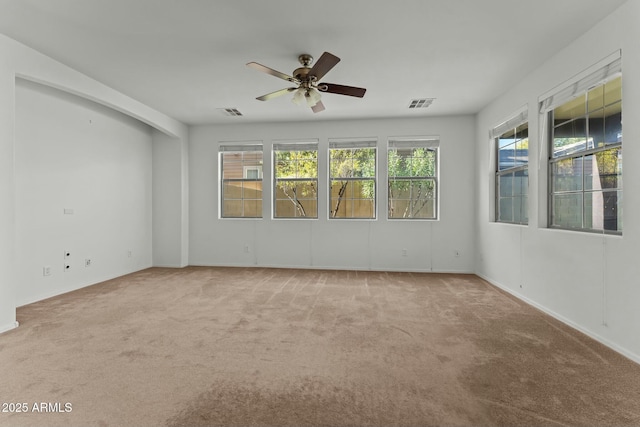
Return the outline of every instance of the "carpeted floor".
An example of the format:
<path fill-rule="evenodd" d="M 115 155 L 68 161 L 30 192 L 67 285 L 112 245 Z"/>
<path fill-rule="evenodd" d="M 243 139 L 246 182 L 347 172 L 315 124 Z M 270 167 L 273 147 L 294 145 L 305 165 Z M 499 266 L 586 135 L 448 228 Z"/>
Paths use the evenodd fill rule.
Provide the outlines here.
<path fill-rule="evenodd" d="M 352 426 L 435 425 L 439 426 L 640 425 L 640 366 L 471 275 L 191 267 L 183 269 L 153 268 L 18 309 L 19 328 L 0 336 L 0 410 L 15 410 L 18 403 L 26 403 L 27 412 L 0 412 L 1 426 L 76 426 L 319 425 Z"/>

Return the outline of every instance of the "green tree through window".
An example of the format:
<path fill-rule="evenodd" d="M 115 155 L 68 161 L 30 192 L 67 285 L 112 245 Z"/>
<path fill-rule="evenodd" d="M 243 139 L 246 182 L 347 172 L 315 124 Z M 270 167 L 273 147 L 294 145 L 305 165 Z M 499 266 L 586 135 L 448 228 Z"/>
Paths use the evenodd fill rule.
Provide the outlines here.
<path fill-rule="evenodd" d="M 388 219 L 435 219 L 437 215 L 437 150 L 435 141 L 424 142 L 420 141 L 390 141 L 388 152 Z"/>
<path fill-rule="evenodd" d="M 330 150 L 330 218 L 375 218 L 376 184 L 375 176 L 376 166 L 376 150 L 374 146 L 355 147 L 343 146 L 336 144 Z"/>
<path fill-rule="evenodd" d="M 275 195 L 274 218 L 317 218 L 317 147 L 309 144 L 275 144 L 274 151 Z"/>

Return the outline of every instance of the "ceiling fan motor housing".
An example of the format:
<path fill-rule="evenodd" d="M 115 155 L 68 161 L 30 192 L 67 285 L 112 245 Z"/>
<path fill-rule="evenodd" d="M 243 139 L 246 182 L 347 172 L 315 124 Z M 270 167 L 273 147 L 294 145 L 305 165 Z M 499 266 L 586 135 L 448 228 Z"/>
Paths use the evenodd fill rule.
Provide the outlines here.
<path fill-rule="evenodd" d="M 313 58 L 311 55 L 307 54 L 300 54 L 298 58 L 300 63 L 305 67 L 310 67 L 311 63 L 313 62 Z"/>
<path fill-rule="evenodd" d="M 315 76 L 308 76 L 311 69 L 311 64 L 313 61 L 313 57 L 308 54 L 301 54 L 298 58 L 300 63 L 302 64 L 302 67 L 296 69 L 293 73 L 294 77 L 302 82 L 302 86 L 307 88 L 316 80 Z"/>

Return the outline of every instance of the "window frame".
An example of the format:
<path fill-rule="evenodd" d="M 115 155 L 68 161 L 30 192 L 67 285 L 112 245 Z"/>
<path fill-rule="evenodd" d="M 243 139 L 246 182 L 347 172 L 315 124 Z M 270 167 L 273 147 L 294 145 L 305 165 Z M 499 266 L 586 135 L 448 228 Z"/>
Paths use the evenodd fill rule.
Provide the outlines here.
<path fill-rule="evenodd" d="M 502 138 L 509 133 L 513 133 L 513 142 L 507 145 L 513 144 L 514 156 L 517 155 L 518 143 L 525 140 L 530 144 L 529 132 L 528 109 L 525 107 L 521 112 L 509 120 L 494 128 L 492 132 L 495 160 L 494 183 L 494 222 L 499 223 L 528 226 L 529 222 L 529 153 L 527 148 L 527 159 L 525 164 L 515 164 L 516 158 L 514 157 L 514 165 L 500 170 L 500 151 L 505 148 L 499 144 Z M 516 173 L 526 173 L 526 193 L 516 194 L 515 189 Z M 512 188 L 510 196 L 506 197 L 502 197 L 501 187 L 502 177 L 512 175 L 511 188 Z M 512 202 L 511 207 L 511 220 L 502 219 L 501 201 L 509 198 Z M 521 203 L 520 216 L 518 220 L 515 219 L 515 208 L 513 202 L 517 199 L 525 203 Z M 527 134 L 526 137 L 517 137 L 526 129 Z"/>
<path fill-rule="evenodd" d="M 439 189 L 440 185 L 439 181 L 440 163 L 439 137 L 433 136 L 431 137 L 413 137 L 389 138 L 387 146 L 387 220 L 394 221 L 439 221 Z M 434 184 L 434 195 L 431 199 L 433 200 L 433 217 L 394 217 L 390 216 L 390 205 L 395 198 L 391 197 L 390 189 L 392 181 L 432 181 Z M 435 157 L 434 162 L 434 171 L 433 175 L 425 175 L 403 176 L 391 175 L 389 157 L 391 152 L 400 149 L 419 149 L 422 148 L 433 152 Z M 398 199 L 402 201 L 407 199 Z"/>
<path fill-rule="evenodd" d="M 622 169 L 621 165 L 623 145 L 622 131 L 622 118 L 620 125 L 620 140 L 612 143 L 603 142 L 601 146 L 590 146 L 590 118 L 600 111 L 620 103 L 620 112 L 622 116 L 622 88 L 620 88 L 620 98 L 608 104 L 603 101 L 602 107 L 590 111 L 589 102 L 589 93 L 619 78 L 622 86 L 622 78 L 621 71 L 610 75 L 606 78 L 579 91 L 576 96 L 558 103 L 555 107 L 546 111 L 548 144 L 547 176 L 548 182 L 548 226 L 553 229 L 613 235 L 622 235 L 622 225 L 618 225 L 616 220 L 617 230 L 606 229 L 604 214 L 602 228 L 586 227 L 585 195 L 600 193 L 604 196 L 610 193 L 616 193 L 616 210 L 622 210 L 622 197 L 617 197 L 623 193 L 622 180 Z M 618 149 L 620 172 L 617 176 L 620 182 L 615 188 L 595 190 L 586 186 L 585 159 L 591 156 L 596 156 L 601 153 Z M 561 155 L 555 156 L 555 129 L 579 120 L 584 120 L 585 134 L 584 149 L 580 149 Z M 581 227 L 576 227 L 560 224 L 555 224 L 555 210 L 556 206 L 555 197 L 565 195 L 575 195 L 580 194 L 580 209 Z M 570 190 L 557 190 L 554 179 L 556 166 L 569 160 L 577 162 L 579 158 L 581 171 L 580 175 L 581 185 L 580 189 Z M 558 124 L 554 123 L 554 116 L 555 110 L 576 100 L 578 98 L 584 98 L 584 113 L 564 121 Z"/>
<path fill-rule="evenodd" d="M 219 159 L 219 173 L 220 191 L 219 202 L 219 219 L 249 219 L 254 220 L 263 218 L 263 209 L 264 181 L 262 172 L 264 148 L 262 143 L 250 142 L 245 143 L 233 143 L 229 144 L 223 143 L 219 145 L 218 153 Z M 234 183 L 241 183 L 243 197 L 237 199 L 233 198 L 227 200 L 238 200 L 242 201 L 242 210 L 243 214 L 239 216 L 225 214 L 225 184 Z M 238 162 L 226 162 L 229 163 L 238 163 L 242 168 L 242 178 L 225 178 L 225 154 L 242 154 L 242 160 Z M 260 183 L 261 198 L 245 198 L 244 193 L 245 189 L 244 184 L 253 182 Z M 247 200 L 252 200 L 259 201 L 260 208 L 256 210 L 258 214 L 257 216 L 248 216 L 244 214 L 245 204 Z M 256 155 L 260 163 L 259 165 L 244 165 L 244 153 L 260 153 L 260 155 Z M 258 178 L 247 178 L 247 170 L 259 170 Z"/>
<path fill-rule="evenodd" d="M 329 220 L 356 220 L 369 221 L 377 219 L 377 196 L 378 190 L 377 185 L 378 163 L 378 159 L 377 138 L 346 138 L 342 139 L 330 139 L 329 142 L 327 162 L 328 172 L 327 178 L 328 182 L 328 189 L 327 193 L 328 201 L 328 208 L 327 212 Z M 343 217 L 335 216 L 332 201 L 332 185 L 334 181 L 345 181 L 351 183 L 370 181 L 373 183 L 372 202 L 372 216 L 345 216 Z M 332 175 L 332 150 L 358 150 L 361 149 L 373 149 L 373 174 L 370 176 L 348 177 L 338 177 L 334 178 Z M 350 200 L 352 204 L 352 213 L 354 201 L 360 199 L 353 198 L 339 200 Z"/>
<path fill-rule="evenodd" d="M 313 220 L 318 219 L 318 202 L 319 198 L 318 181 L 318 159 L 319 153 L 317 140 L 313 141 L 285 142 L 277 142 L 272 145 L 273 170 L 272 203 L 272 218 L 278 220 L 284 220 L 288 219 L 299 220 Z M 307 182 L 311 181 L 315 182 L 316 193 L 315 198 L 315 216 L 302 215 L 298 216 L 278 216 L 277 211 L 277 204 L 279 200 L 287 200 L 277 198 L 277 188 L 278 182 Z M 300 151 L 315 151 L 316 154 L 315 159 L 316 168 L 315 169 L 315 178 L 311 177 L 278 178 L 277 167 L 277 152 L 283 152 Z M 298 199 L 296 194 L 294 199 L 289 198 L 294 204 L 300 200 L 313 200 L 309 198 Z"/>

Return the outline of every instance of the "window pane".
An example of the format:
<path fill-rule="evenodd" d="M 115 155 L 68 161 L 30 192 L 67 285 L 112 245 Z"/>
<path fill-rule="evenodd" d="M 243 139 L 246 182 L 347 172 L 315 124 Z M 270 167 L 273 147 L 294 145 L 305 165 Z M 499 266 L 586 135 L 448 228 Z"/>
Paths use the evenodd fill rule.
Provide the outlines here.
<path fill-rule="evenodd" d="M 571 158 L 562 160 L 554 163 L 552 171 L 552 183 L 554 192 L 573 191 L 582 191 L 582 178 L 583 174 L 582 165 L 583 162 L 581 157 L 578 158 Z"/>
<path fill-rule="evenodd" d="M 243 190 L 243 199 L 262 199 L 262 181 L 245 181 L 241 183 Z"/>
<path fill-rule="evenodd" d="M 435 176 L 435 151 L 422 148 L 417 148 L 413 150 L 410 169 L 410 176 L 417 177 Z"/>
<path fill-rule="evenodd" d="M 520 166 L 528 164 L 528 156 L 529 142 L 528 137 L 517 142 L 516 141 L 515 164 L 516 166 Z"/>
<path fill-rule="evenodd" d="M 275 165 L 274 169 L 276 178 L 317 178 L 317 151 L 276 151 L 275 160 Z"/>
<path fill-rule="evenodd" d="M 406 219 L 406 213 L 410 210 L 409 205 L 410 201 L 407 199 L 402 199 L 396 198 L 391 201 L 389 208 L 389 214 L 388 219 Z"/>
<path fill-rule="evenodd" d="M 436 219 L 436 204 L 435 199 L 424 200 L 424 203 L 420 204 L 418 209 L 414 209 L 412 216 L 412 218 L 423 219 Z"/>
<path fill-rule="evenodd" d="M 513 176 L 513 194 L 516 196 L 528 195 L 528 170 L 524 170 L 516 171 Z"/>
<path fill-rule="evenodd" d="M 515 132 L 516 140 L 519 140 L 528 139 L 528 123 L 524 123 L 516 128 Z"/>
<path fill-rule="evenodd" d="M 520 198 L 520 219 L 518 222 L 522 224 L 528 224 L 528 196 L 525 195 Z"/>
<path fill-rule="evenodd" d="M 585 193 L 584 201 L 585 227 L 596 230 L 604 230 L 621 231 L 621 224 L 618 224 L 618 207 L 620 193 L 617 191 L 594 191 Z"/>
<path fill-rule="evenodd" d="M 388 152 L 388 171 L 389 177 L 430 177 L 435 176 L 436 170 L 436 151 L 432 149 L 422 148 L 403 148 L 401 149 L 390 149 Z"/>
<path fill-rule="evenodd" d="M 558 194 L 553 196 L 553 212 L 552 225 L 567 228 L 582 228 L 582 205 L 583 193 Z"/>
<path fill-rule="evenodd" d="M 245 200 L 243 204 L 244 208 L 242 217 L 253 217 L 257 218 L 262 216 L 262 200 Z"/>
<path fill-rule="evenodd" d="M 225 182 L 223 185 L 223 196 L 225 200 L 236 199 L 242 199 L 242 186 L 241 182 L 233 182 Z"/>
<path fill-rule="evenodd" d="M 279 218 L 293 218 L 300 217 L 317 218 L 317 180 L 299 181 L 291 181 L 283 180 L 277 182 L 275 187 L 276 191 L 275 198 L 274 217 Z"/>
<path fill-rule="evenodd" d="M 513 143 L 504 146 L 499 149 L 498 154 L 498 170 L 503 170 L 511 168 L 516 165 L 516 145 L 514 141 Z"/>
<path fill-rule="evenodd" d="M 389 187 L 389 197 L 390 197 L 388 217 L 391 219 L 412 219 L 410 218 L 433 219 L 436 217 L 436 192 L 434 180 L 405 180 L 401 181 L 392 182 Z"/>
<path fill-rule="evenodd" d="M 554 129 L 553 148 L 553 156 L 557 157 L 566 155 L 590 148 L 587 140 L 585 119 L 580 119 L 568 122 L 559 126 Z"/>
<path fill-rule="evenodd" d="M 618 77 L 604 84 L 604 91 L 605 105 L 609 105 L 622 100 L 622 92 L 621 88 L 622 84 L 622 77 Z"/>
<path fill-rule="evenodd" d="M 589 138 L 593 143 L 593 147 L 600 147 L 604 145 L 605 137 L 605 109 L 601 109 L 591 112 L 589 116 Z"/>
<path fill-rule="evenodd" d="M 505 222 L 513 222 L 513 198 L 508 197 L 506 198 L 500 198 L 499 203 L 499 220 Z"/>
<path fill-rule="evenodd" d="M 358 149 L 330 149 L 330 174 L 332 178 L 343 177 L 349 178 L 352 177 L 375 177 L 375 148 L 360 148 Z"/>
<path fill-rule="evenodd" d="M 407 154 L 409 150 L 393 149 L 388 149 L 388 176 L 390 177 L 407 176 L 405 164 L 405 159 L 407 158 Z"/>
<path fill-rule="evenodd" d="M 229 200 L 225 199 L 223 202 L 223 212 L 224 216 L 229 217 L 242 217 L 242 200 Z"/>
<path fill-rule="evenodd" d="M 374 218 L 374 214 L 375 200 L 373 196 L 375 193 L 375 182 L 372 180 L 353 180 L 345 181 L 333 180 L 331 184 L 330 217 L 335 218 Z"/>
<path fill-rule="evenodd" d="M 583 95 L 568 102 L 556 108 L 553 112 L 554 119 L 556 124 L 569 120 L 573 120 L 582 117 L 586 114 L 586 100 L 584 95 Z"/>
<path fill-rule="evenodd" d="M 523 205 L 522 207 L 523 201 L 521 196 L 519 197 L 514 197 L 512 202 L 513 206 L 513 222 L 516 223 L 522 223 L 522 215 L 523 215 L 522 211 Z"/>
<path fill-rule="evenodd" d="M 604 140 L 605 144 L 613 144 L 622 142 L 622 124 L 621 103 L 619 102 L 615 104 L 607 106 L 605 110 Z"/>
<path fill-rule="evenodd" d="M 604 108 L 605 104 L 604 93 L 604 84 L 589 91 L 587 95 L 587 104 L 588 112 L 592 112 L 592 111 Z"/>
<path fill-rule="evenodd" d="M 513 188 L 514 176 L 512 172 L 508 174 L 500 175 L 499 180 L 499 193 L 500 197 L 511 197 L 513 194 Z"/>
<path fill-rule="evenodd" d="M 622 157 L 622 152 L 620 147 L 618 147 L 584 157 L 585 190 L 596 190 L 622 188 L 622 167 L 621 163 Z"/>

